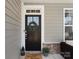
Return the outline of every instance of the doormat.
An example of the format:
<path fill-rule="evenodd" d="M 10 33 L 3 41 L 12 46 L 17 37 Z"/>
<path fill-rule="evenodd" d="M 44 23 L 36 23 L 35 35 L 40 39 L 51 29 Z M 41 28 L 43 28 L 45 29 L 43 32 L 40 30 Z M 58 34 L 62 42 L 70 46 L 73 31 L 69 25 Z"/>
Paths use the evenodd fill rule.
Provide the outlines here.
<path fill-rule="evenodd" d="M 26 54 L 26 55 L 25 59 L 42 59 L 42 55 L 40 54 Z"/>

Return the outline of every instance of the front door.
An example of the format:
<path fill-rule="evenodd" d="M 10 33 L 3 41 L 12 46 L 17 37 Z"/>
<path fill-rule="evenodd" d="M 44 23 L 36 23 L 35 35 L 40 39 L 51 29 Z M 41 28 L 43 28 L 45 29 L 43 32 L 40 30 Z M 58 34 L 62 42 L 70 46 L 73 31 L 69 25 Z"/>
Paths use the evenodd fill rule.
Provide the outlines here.
<path fill-rule="evenodd" d="M 41 51 L 41 15 L 25 15 L 25 47 L 26 51 Z"/>

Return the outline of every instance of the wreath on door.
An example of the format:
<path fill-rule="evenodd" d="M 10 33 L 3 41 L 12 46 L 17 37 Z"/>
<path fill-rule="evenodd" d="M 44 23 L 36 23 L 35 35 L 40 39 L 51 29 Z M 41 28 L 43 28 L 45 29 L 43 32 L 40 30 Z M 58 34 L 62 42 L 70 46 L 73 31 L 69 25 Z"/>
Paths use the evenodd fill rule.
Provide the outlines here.
<path fill-rule="evenodd" d="M 36 31 L 37 29 L 37 24 L 33 21 L 31 22 L 30 22 L 28 27 L 30 28 L 28 28 L 29 30 L 30 31 Z"/>

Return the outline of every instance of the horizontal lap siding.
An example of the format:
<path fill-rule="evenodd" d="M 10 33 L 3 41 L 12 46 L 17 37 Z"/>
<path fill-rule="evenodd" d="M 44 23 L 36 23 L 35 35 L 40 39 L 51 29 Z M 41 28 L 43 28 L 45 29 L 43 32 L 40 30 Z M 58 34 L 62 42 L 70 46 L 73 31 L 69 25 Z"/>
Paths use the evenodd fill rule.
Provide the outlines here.
<path fill-rule="evenodd" d="M 6 52 L 6 57 L 4 58 L 9 59 L 19 59 L 20 53 L 20 47 L 21 33 L 21 1 L 19 0 L 4 0 L 6 1 L 5 4 L 5 52 L 6 50 L 5 54 Z"/>
<path fill-rule="evenodd" d="M 72 4 L 68 4 L 64 3 L 66 4 L 62 3 L 64 4 L 60 3 L 58 4 L 45 4 L 45 18 L 44 16 L 45 20 L 44 18 L 45 31 L 44 29 L 45 33 L 44 31 L 44 37 L 46 42 L 59 42 L 63 41 L 63 8 L 72 8 L 73 5 Z"/>

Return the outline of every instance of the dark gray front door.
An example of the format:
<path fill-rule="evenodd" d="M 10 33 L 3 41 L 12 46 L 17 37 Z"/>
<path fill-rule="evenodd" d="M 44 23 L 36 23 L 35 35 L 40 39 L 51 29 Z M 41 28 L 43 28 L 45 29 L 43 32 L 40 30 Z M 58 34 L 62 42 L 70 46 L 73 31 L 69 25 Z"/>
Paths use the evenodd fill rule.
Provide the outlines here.
<path fill-rule="evenodd" d="M 25 31 L 26 29 L 25 36 L 25 45 L 26 51 L 41 51 L 41 15 L 25 15 Z"/>

